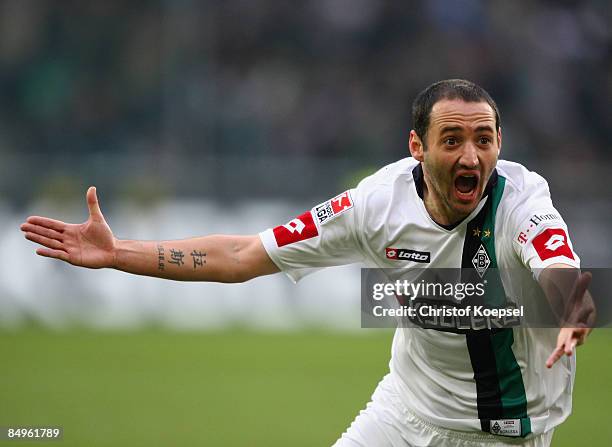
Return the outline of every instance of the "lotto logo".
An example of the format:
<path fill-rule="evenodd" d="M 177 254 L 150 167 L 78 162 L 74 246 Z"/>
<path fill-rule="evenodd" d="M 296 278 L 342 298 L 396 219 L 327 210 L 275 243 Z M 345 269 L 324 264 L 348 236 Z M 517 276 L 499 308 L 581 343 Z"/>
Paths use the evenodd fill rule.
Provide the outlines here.
<path fill-rule="evenodd" d="M 280 247 L 297 242 L 312 238 L 319 235 L 310 210 L 297 217 L 286 224 L 274 228 L 273 231 L 278 247 Z"/>
<path fill-rule="evenodd" d="M 288 223 L 284 225 L 283 226 L 291 233 L 295 233 L 296 231 L 299 235 L 300 234 L 302 233 L 306 226 L 300 219 L 296 218 L 295 218 Z"/>
<path fill-rule="evenodd" d="M 407 249 L 396 248 L 386 247 L 386 255 L 387 259 L 396 260 L 403 260 L 416 262 L 421 263 L 430 263 L 430 253 Z"/>
<path fill-rule="evenodd" d="M 565 244 L 565 240 L 564 236 L 557 234 L 555 234 L 544 244 L 547 249 L 551 251 L 555 251 L 556 250 Z"/>
<path fill-rule="evenodd" d="M 554 257 L 563 256 L 568 258 L 574 260 L 573 252 L 569 246 L 567 235 L 564 229 L 557 228 L 549 229 L 551 228 L 543 230 L 533 241 L 533 245 L 541 260 L 543 261 Z"/>
<path fill-rule="evenodd" d="M 326 223 L 342 213 L 352 208 L 353 204 L 349 190 L 329 200 L 318 205 L 313 209 L 319 223 L 322 224 Z"/>

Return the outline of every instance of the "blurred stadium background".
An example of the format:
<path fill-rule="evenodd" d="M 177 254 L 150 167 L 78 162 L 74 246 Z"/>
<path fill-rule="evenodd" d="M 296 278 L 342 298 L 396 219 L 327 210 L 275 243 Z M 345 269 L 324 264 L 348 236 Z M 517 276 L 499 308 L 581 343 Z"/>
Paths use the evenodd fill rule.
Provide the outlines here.
<path fill-rule="evenodd" d="M 118 238 L 169 239 L 212 233 L 254 233 L 282 222 L 355 184 L 361 177 L 407 154 L 411 102 L 418 91 L 440 78 L 465 77 L 485 86 L 500 105 L 504 133 L 503 158 L 520 162 L 548 178 L 553 199 L 565 218 L 585 267 L 612 266 L 611 148 L 612 92 L 612 15 L 607 1 L 449 0 L 398 2 L 367 0 L 313 0 L 308 2 L 167 0 L 101 1 L 0 0 L 0 244 L 4 261 L 0 274 L 0 424 L 52 424 L 66 426 L 65 445 L 286 445 L 326 445 L 332 443 L 366 401 L 389 361 L 390 332 L 359 329 L 358 267 L 343 267 L 318 273 L 296 286 L 280 275 L 255 280 L 245 285 L 181 284 L 105 271 L 84 271 L 34 256 L 34 246 L 23 239 L 17 225 L 29 214 L 47 215 L 71 222 L 86 218 L 85 187 L 96 184 L 104 213 Z M 575 445 L 588 437 L 592 445 L 610 445 L 612 434 L 604 404 L 610 403 L 611 334 L 601 329 L 584 348 L 576 391 L 576 411 L 553 445 Z"/>

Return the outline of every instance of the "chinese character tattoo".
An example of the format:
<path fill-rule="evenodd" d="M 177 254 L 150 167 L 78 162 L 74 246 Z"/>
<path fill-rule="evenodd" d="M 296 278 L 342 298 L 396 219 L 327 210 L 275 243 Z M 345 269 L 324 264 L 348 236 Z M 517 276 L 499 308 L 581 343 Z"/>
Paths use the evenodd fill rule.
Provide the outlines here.
<path fill-rule="evenodd" d="M 184 265 L 184 253 L 180 250 L 170 249 L 170 258 L 169 263 L 175 264 L 180 267 L 180 266 Z"/>
<path fill-rule="evenodd" d="M 193 266 L 194 270 L 198 267 L 203 267 L 207 260 L 203 258 L 207 257 L 205 252 L 193 250 L 191 254 L 190 254 L 193 260 Z"/>

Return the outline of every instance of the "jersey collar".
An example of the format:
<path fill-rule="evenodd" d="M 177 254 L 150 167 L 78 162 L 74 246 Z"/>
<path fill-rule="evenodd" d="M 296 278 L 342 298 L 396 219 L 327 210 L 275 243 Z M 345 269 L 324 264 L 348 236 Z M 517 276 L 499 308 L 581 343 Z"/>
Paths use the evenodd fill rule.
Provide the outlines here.
<path fill-rule="evenodd" d="M 412 172 L 416 191 L 420 199 L 423 200 L 424 198 L 423 191 L 423 187 L 424 181 L 423 174 L 422 163 L 418 163 L 413 169 Z M 487 197 L 498 182 L 498 173 L 496 167 L 492 173 L 486 186 L 481 201 Z M 437 223 L 436 224 L 445 229 L 449 231 L 453 229 L 463 222 L 463 220 L 451 225 L 444 225 Z"/>

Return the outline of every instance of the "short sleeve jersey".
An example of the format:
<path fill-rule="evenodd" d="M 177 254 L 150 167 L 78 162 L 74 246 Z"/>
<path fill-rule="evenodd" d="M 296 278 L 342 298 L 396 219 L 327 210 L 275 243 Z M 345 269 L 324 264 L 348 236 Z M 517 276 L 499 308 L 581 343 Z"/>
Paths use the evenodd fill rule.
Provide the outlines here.
<path fill-rule="evenodd" d="M 499 268 L 524 271 L 526 281 L 536 282 L 539 270 L 556 263 L 579 267 L 580 261 L 573 249 L 566 224 L 552 204 L 547 183 L 541 176 L 516 163 L 500 160 L 489 181 L 484 196 L 475 210 L 459 224 L 452 228 L 440 226 L 429 216 L 423 201 L 423 175 L 420 163 L 412 158 L 406 158 L 385 167 L 360 182 L 358 186 L 314 207 L 287 223 L 260 233 L 262 242 L 272 261 L 294 281 L 320 268 L 362 261 L 365 266 L 399 270 L 416 267 L 457 268 L 472 266 L 477 250 L 485 250 Z M 575 367 L 574 358 L 563 357 L 550 371 L 543 364 L 556 345 L 557 329 L 511 328 L 500 332 L 476 330 L 459 333 L 417 328 L 397 328 L 394 338 L 389 371 L 405 406 L 422 418 L 444 428 L 517 436 L 542 433 L 561 423 L 571 413 L 571 395 Z M 512 284 L 502 279 L 504 288 L 512 289 Z"/>

